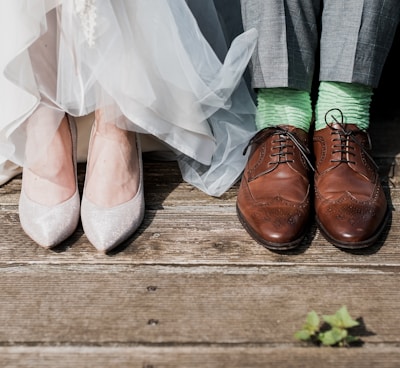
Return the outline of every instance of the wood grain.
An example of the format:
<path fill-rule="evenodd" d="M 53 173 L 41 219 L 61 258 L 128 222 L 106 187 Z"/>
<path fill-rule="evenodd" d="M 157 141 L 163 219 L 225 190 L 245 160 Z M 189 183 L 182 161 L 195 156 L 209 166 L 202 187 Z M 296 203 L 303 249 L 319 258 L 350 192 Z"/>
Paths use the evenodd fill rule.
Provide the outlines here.
<path fill-rule="evenodd" d="M 246 343 L 281 344 L 294 342 L 293 335 L 296 330 L 301 328 L 307 313 L 312 308 L 324 314 L 331 314 L 342 305 L 346 305 L 355 318 L 362 318 L 371 334 L 365 337 L 365 342 L 378 343 L 400 343 L 398 328 L 400 321 L 400 295 L 397 290 L 400 280 L 400 267 L 373 268 L 312 266 L 291 266 L 215 267 L 104 265 L 60 265 L 4 266 L 0 271 L 0 288 L 2 293 L 0 303 L 0 343 L 7 344 L 65 343 L 80 344 L 126 343 L 199 344 L 231 344 Z"/>
<path fill-rule="evenodd" d="M 72 346 L 62 347 L 6 347 L 0 348 L 0 355 L 4 367 L 25 368 L 39 367 L 44 368 L 91 368 L 96 367 L 109 368 L 205 368 L 250 368 L 282 367 L 291 368 L 307 368 L 314 367 L 335 368 L 339 367 L 366 368 L 372 367 L 387 368 L 396 368 L 400 359 L 400 349 L 395 346 L 379 346 L 369 345 L 359 349 L 323 349 L 306 347 L 280 346 L 272 347 L 261 345 L 255 346 L 194 346 L 118 347 L 109 346 L 97 347 L 78 347 Z"/>
<path fill-rule="evenodd" d="M 108 255 L 98 254 L 87 240 L 80 225 L 72 237 L 53 250 L 43 250 L 27 237 L 19 225 L 18 202 L 21 185 L 21 175 L 0 187 L 0 342 L 0 367 L 134 367 L 146 368 L 173 367 L 370 367 L 398 367 L 400 359 L 400 292 L 400 202 L 399 147 L 397 139 L 400 134 L 399 114 L 391 119 L 376 121 L 371 127 L 375 157 L 378 164 L 387 195 L 393 210 L 391 220 L 379 242 L 372 249 L 350 252 L 339 250 L 327 242 L 312 223 L 306 239 L 298 250 L 282 253 L 268 251 L 249 237 L 238 221 L 235 211 L 237 184 L 220 198 L 210 197 L 183 182 L 176 163 L 145 160 L 146 217 L 138 232 L 124 244 Z M 306 315 L 312 308 L 320 314 L 331 314 L 342 305 L 346 305 L 353 317 L 361 319 L 364 345 L 360 348 L 338 349 L 311 347 L 296 341 L 292 336 L 303 324 Z M 86 165 L 80 164 L 79 169 L 79 187 L 82 192 Z"/>

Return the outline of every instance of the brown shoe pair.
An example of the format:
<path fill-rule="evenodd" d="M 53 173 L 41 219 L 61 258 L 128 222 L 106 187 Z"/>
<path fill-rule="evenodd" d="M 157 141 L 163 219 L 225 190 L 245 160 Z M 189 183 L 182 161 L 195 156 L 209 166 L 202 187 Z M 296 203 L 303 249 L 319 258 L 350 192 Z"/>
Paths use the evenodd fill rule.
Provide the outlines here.
<path fill-rule="evenodd" d="M 293 248 L 300 244 L 308 229 L 311 211 L 311 165 L 309 159 L 308 134 L 300 129 L 285 125 L 261 130 L 250 142 L 251 150 L 247 165 L 244 171 L 237 198 L 237 213 L 242 224 L 252 237 L 268 249 L 284 250 Z M 321 231 L 328 241 L 338 247 L 354 249 L 370 246 L 376 241 L 386 224 L 388 217 L 388 205 L 380 181 L 375 163 L 367 152 L 370 148 L 369 136 L 355 125 L 335 123 L 315 132 L 313 137 L 315 161 L 314 188 L 315 194 L 313 198 L 317 222 Z"/>

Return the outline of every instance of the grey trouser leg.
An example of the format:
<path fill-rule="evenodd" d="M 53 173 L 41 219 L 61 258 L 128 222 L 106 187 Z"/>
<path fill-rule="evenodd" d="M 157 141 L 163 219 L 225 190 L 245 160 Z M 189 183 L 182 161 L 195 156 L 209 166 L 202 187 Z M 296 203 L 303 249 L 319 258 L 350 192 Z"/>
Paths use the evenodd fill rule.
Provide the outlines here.
<path fill-rule="evenodd" d="M 377 88 L 383 67 L 392 44 L 399 20 L 400 12 L 400 0 L 325 0 L 322 18 L 321 55 L 320 80 L 353 83 L 358 83 Z"/>
<path fill-rule="evenodd" d="M 253 88 L 288 87 L 310 91 L 316 62 L 316 53 L 319 41 L 321 46 L 320 79 L 324 80 L 359 83 L 375 87 L 377 85 L 399 21 L 400 11 L 400 0 L 241 0 L 243 21 L 245 30 L 254 27 L 259 31 L 259 42 L 251 62 Z M 321 25 L 322 33 L 318 32 Z"/>

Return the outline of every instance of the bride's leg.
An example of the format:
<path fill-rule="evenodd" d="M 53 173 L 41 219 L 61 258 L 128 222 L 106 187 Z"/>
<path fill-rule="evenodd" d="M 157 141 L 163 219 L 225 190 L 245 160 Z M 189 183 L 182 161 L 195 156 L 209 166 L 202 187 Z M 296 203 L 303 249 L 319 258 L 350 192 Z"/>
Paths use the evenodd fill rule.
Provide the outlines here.
<path fill-rule="evenodd" d="M 143 220 L 144 212 L 143 178 L 141 156 L 140 141 L 135 133 L 118 127 L 113 123 L 105 122 L 104 116 L 101 111 L 97 111 L 90 142 L 84 192 L 82 200 L 81 213 L 82 224 L 86 235 L 89 240 L 99 251 L 107 252 L 125 240 L 137 230 Z"/>
<path fill-rule="evenodd" d="M 21 225 L 25 232 L 37 243 L 46 248 L 53 247 L 72 235 L 78 223 L 80 203 L 76 177 L 76 157 L 75 150 L 76 134 L 75 127 L 63 114 L 44 105 L 40 105 L 38 109 L 32 114 L 27 123 L 26 157 L 27 163 L 23 170 L 21 194 L 19 204 L 19 213 Z M 61 123 L 48 143 L 45 137 L 51 126 L 61 119 Z"/>
<path fill-rule="evenodd" d="M 65 201 L 74 195 L 76 189 L 75 166 L 73 159 L 73 146 L 70 128 L 66 115 L 64 115 L 59 126 L 47 148 L 42 153 L 36 153 L 43 143 L 44 138 L 42 134 L 51 124 L 54 124 L 54 119 L 59 118 L 59 113 L 41 105 L 30 118 L 29 120 L 33 120 L 33 124 L 27 123 L 27 133 L 26 154 L 28 162 L 28 166 L 23 169 L 23 183 L 25 192 L 28 198 L 37 203 L 48 206 L 54 206 Z"/>
<path fill-rule="evenodd" d="M 101 207 L 110 208 L 126 202 L 132 199 L 135 195 L 139 186 L 140 177 L 139 172 L 138 152 L 136 142 L 136 133 L 119 128 L 113 123 L 108 123 L 104 121 L 102 112 L 97 110 L 94 125 L 91 135 L 85 184 L 85 195 L 91 202 Z"/>

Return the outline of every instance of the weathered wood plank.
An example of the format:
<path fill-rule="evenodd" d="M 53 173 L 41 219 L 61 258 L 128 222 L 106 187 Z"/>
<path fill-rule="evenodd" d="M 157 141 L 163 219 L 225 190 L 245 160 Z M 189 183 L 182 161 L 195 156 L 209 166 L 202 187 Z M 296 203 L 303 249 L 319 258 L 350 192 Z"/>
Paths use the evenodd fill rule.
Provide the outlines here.
<path fill-rule="evenodd" d="M 299 250 L 283 253 L 268 251 L 249 237 L 238 221 L 235 214 L 207 213 L 192 215 L 182 212 L 169 211 L 171 212 L 147 213 L 148 217 L 136 235 L 127 242 L 106 256 L 97 253 L 87 240 L 81 228 L 66 242 L 50 251 L 41 248 L 25 235 L 21 229 L 16 215 L 0 215 L 0 221 L 8 225 L 1 231 L 0 259 L 3 264 L 18 263 L 80 263 L 84 262 L 147 264 L 271 264 L 286 263 L 356 265 L 400 265 L 400 245 L 398 241 L 400 232 L 400 215 L 394 216 L 391 228 L 384 243 L 379 243 L 374 248 L 351 252 L 342 251 L 329 244 L 316 229 L 312 230 Z M 174 218 L 174 223 L 169 222 Z M 155 217 L 149 218 L 149 214 Z"/>
<path fill-rule="evenodd" d="M 359 349 L 345 349 L 305 348 L 288 346 L 278 347 L 261 346 L 252 347 L 217 347 L 125 347 L 0 347 L 0 360 L 4 367 L 23 368 L 39 367 L 44 368 L 91 368 L 96 367 L 109 368 L 193 368 L 197 367 L 218 368 L 242 368 L 246 367 L 257 368 L 273 367 L 300 368 L 320 367 L 329 368 L 345 367 L 360 368 L 397 368 L 400 360 L 400 349 L 395 346 L 377 346 L 369 345 Z"/>
<path fill-rule="evenodd" d="M 0 188 L 0 260 L 4 263 L 75 263 L 86 262 L 148 264 L 262 264 L 297 263 L 309 264 L 315 262 L 319 264 L 400 265 L 399 241 L 400 233 L 400 213 L 394 210 L 392 221 L 381 241 L 374 248 L 353 253 L 340 251 L 325 241 L 315 226 L 311 228 L 308 236 L 298 250 L 281 254 L 268 251 L 251 239 L 243 229 L 236 216 L 235 207 L 237 184 L 221 198 L 213 198 L 183 182 L 175 163 L 146 163 L 146 212 L 145 220 L 137 233 L 123 245 L 107 256 L 97 254 L 84 235 L 81 226 L 70 239 L 52 251 L 42 249 L 26 236 L 20 227 L 18 215 L 18 200 L 21 181 L 20 177 Z M 400 208 L 400 189 L 396 188 L 398 176 L 393 176 L 390 190 L 391 204 L 395 210 Z M 85 168 L 80 165 L 80 182 L 82 182 Z"/>
<path fill-rule="evenodd" d="M 354 318 L 363 318 L 369 334 L 363 338 L 366 343 L 400 343 L 398 328 L 400 321 L 399 267 L 356 268 L 304 266 L 256 267 L 192 267 L 112 265 L 41 266 L 9 266 L 0 269 L 0 344 L 52 344 L 95 345 L 120 343 L 177 345 L 186 344 L 280 344 L 295 343 L 293 333 L 301 327 L 308 312 L 312 309 L 324 314 L 331 314 L 342 305 L 346 305 Z"/>
<path fill-rule="evenodd" d="M 391 228 L 384 243 L 378 243 L 376 247 L 359 251 L 349 252 L 342 251 L 334 247 L 325 240 L 314 227 L 299 250 L 284 253 L 274 252 L 267 250 L 250 238 L 242 228 L 235 214 L 198 213 L 194 216 L 179 210 L 159 213 L 148 212 L 146 220 L 136 235 L 127 242 L 106 256 L 95 251 L 84 235 L 81 226 L 71 238 L 53 250 L 45 250 L 36 245 L 21 229 L 16 215 L 0 215 L 0 221 L 7 225 L 1 232 L 0 260 L 2 264 L 37 263 L 96 263 L 165 264 L 235 264 L 239 265 L 258 264 L 296 264 L 347 265 L 373 266 L 380 265 L 400 265 L 400 245 L 399 241 L 400 227 L 399 215 L 394 216 Z M 174 217 L 174 223 L 169 221 Z"/>
<path fill-rule="evenodd" d="M 73 236 L 61 245 L 49 251 L 38 247 L 21 229 L 16 210 L 5 212 L 0 210 L 0 222 L 2 226 L 0 230 L 0 262 L 4 264 L 37 263 L 101 263 L 116 264 L 120 263 L 139 264 L 233 264 L 242 265 L 289 264 L 352 265 L 368 266 L 385 265 L 400 265 L 400 212 L 394 212 L 391 226 L 386 235 L 377 245 L 370 249 L 348 252 L 337 249 L 326 241 L 314 226 L 300 248 L 291 252 L 281 253 L 267 250 L 250 238 L 237 219 L 234 208 L 198 207 L 194 209 L 187 206 L 154 211 L 147 210 L 145 220 L 136 234 L 124 244 L 108 255 L 98 254 L 86 238 L 80 226 Z"/>
<path fill-rule="evenodd" d="M 238 184 L 235 185 L 223 195 L 219 198 L 209 196 L 183 181 L 176 163 L 174 162 L 144 162 L 144 182 L 146 201 L 148 207 L 158 209 L 166 207 L 183 206 L 231 206 L 235 204 L 238 186 Z M 380 167 L 381 174 L 384 179 L 385 187 L 390 197 L 390 190 L 394 191 L 392 194 L 393 202 L 400 207 L 400 158 L 389 158 L 387 157 L 376 160 Z M 17 206 L 21 187 L 21 174 L 0 188 L 0 209 L 4 210 L 6 206 Z M 84 181 L 85 167 L 83 164 L 79 164 L 79 186 L 82 191 Z"/>

